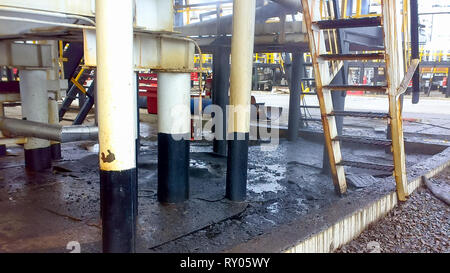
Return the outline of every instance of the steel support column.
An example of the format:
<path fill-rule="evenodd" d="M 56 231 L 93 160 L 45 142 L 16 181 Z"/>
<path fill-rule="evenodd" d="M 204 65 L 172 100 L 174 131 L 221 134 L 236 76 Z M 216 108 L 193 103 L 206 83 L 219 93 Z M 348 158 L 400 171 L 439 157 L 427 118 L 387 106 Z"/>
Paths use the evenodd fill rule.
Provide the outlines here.
<path fill-rule="evenodd" d="M 253 58 L 254 35 L 255 23 L 255 0 L 234 0 L 233 9 L 233 25 L 231 55 L 232 62 L 231 66 L 230 89 L 230 104 L 234 109 L 229 113 L 228 132 L 232 138 L 228 143 L 227 173 L 226 178 L 226 198 L 235 201 L 244 201 L 246 197 L 249 134 L 250 128 L 250 110 Z"/>
<path fill-rule="evenodd" d="M 190 97 L 190 73 L 174 73 L 158 72 L 158 92 L 157 90 L 158 101 L 158 200 L 163 203 L 177 203 L 185 201 L 189 198 L 189 147 L 191 128 Z"/>
<path fill-rule="evenodd" d="M 410 0 L 410 14 L 411 36 L 411 59 L 419 59 L 419 25 L 418 4 L 418 0 Z M 420 93 L 420 68 L 418 67 L 415 72 L 412 79 L 412 103 L 416 105 L 419 101 Z"/>
<path fill-rule="evenodd" d="M 230 49 L 225 47 L 218 47 L 215 51 L 213 57 L 213 87 L 212 98 L 213 104 L 219 106 L 222 110 L 223 115 L 221 133 L 222 131 L 222 139 L 213 139 L 213 152 L 219 155 L 223 156 L 227 156 L 227 143 L 226 139 L 227 125 L 226 106 L 228 105 L 229 101 L 230 73 Z M 216 133 L 219 128 L 214 128 Z"/>
<path fill-rule="evenodd" d="M 96 0 L 97 54 L 97 72 L 99 143 L 100 183 L 101 200 L 103 252 L 134 252 L 136 236 L 137 199 L 136 142 L 137 135 L 136 120 L 136 98 L 133 83 L 133 0 L 126 0 L 118 1 L 113 4 L 108 0 Z"/>
<path fill-rule="evenodd" d="M 300 108 L 301 80 L 304 74 L 302 72 L 304 63 L 303 52 L 297 52 L 293 54 L 292 71 L 291 75 L 290 86 L 289 114 L 288 129 L 288 137 L 289 141 L 293 141 L 297 140 L 301 115 Z"/>

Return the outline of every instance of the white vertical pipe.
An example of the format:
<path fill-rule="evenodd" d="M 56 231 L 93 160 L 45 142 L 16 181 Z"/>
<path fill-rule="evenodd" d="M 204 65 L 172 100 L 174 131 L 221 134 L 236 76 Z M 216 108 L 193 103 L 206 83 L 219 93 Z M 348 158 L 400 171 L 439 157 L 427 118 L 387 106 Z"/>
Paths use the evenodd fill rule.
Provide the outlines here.
<path fill-rule="evenodd" d="M 230 116 L 229 122 L 230 126 L 228 132 L 248 133 L 250 126 L 250 110 L 251 90 L 254 40 L 255 18 L 255 0 L 234 0 L 233 9 L 233 27 L 231 51 L 231 66 L 230 89 L 230 105 L 238 108 L 235 114 Z"/>
<path fill-rule="evenodd" d="M 48 109 L 47 80 L 46 71 L 42 70 L 20 70 L 20 92 L 22 104 L 22 117 L 26 119 L 26 120 L 39 122 L 48 123 Z M 50 143 L 48 140 L 33 138 L 28 138 L 27 143 L 23 146 L 27 150 L 37 149 L 49 147 Z"/>
<path fill-rule="evenodd" d="M 158 132 L 170 135 L 190 134 L 191 129 L 190 97 L 190 73 L 164 73 L 160 72 L 158 75 L 158 90 L 157 94 L 158 104 Z"/>
<path fill-rule="evenodd" d="M 134 1 L 130 0 L 115 1 L 97 0 L 96 4 L 97 50 L 97 97 L 100 157 L 100 169 L 106 171 L 118 171 L 136 168 L 135 156 L 136 122 L 136 103 L 133 74 L 133 5 Z M 102 153 L 106 155 L 113 154 L 115 159 L 111 162 L 101 160 Z"/>
<path fill-rule="evenodd" d="M 48 124 L 59 124 L 59 112 L 57 100 L 59 96 L 60 89 L 59 84 L 55 86 L 59 88 L 56 90 L 48 90 Z M 60 77 L 59 77 L 58 48 L 58 41 L 46 41 L 47 44 L 51 45 L 52 68 L 46 71 L 47 73 L 47 80 L 54 82 L 56 81 L 59 82 Z M 50 141 L 51 145 L 59 144 L 59 142 L 55 141 Z"/>
<path fill-rule="evenodd" d="M 160 72 L 158 75 L 158 90 L 157 94 L 158 98 L 158 193 L 157 191 L 158 200 L 163 203 L 177 203 L 185 201 L 189 198 L 189 162 L 190 122 L 191 118 L 190 105 L 190 73 L 168 73 Z"/>

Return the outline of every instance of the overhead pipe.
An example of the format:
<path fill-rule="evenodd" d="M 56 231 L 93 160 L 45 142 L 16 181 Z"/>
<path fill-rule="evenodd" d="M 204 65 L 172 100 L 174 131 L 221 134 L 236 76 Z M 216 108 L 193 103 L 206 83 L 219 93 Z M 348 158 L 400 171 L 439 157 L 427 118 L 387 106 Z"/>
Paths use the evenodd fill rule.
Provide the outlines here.
<path fill-rule="evenodd" d="M 302 12 L 302 6 L 301 1 L 295 0 L 272 0 L 272 1 L 284 6 L 285 7 L 291 9 L 292 9 L 293 12 Z"/>
<path fill-rule="evenodd" d="M 258 8 L 256 8 L 255 15 L 255 21 L 264 21 L 269 18 L 276 17 L 282 14 L 290 14 L 298 12 L 302 10 L 300 1 L 290 0 L 278 0 L 277 3 L 274 2 Z M 217 18 L 215 19 L 207 20 L 202 22 L 190 24 L 175 28 L 175 31 L 178 31 L 185 35 L 194 36 L 194 31 L 192 34 L 191 31 L 195 30 L 199 27 L 211 29 L 217 29 Z M 233 15 L 228 15 L 220 17 L 220 26 L 225 27 L 231 25 L 233 19 Z M 219 34 L 228 34 L 223 32 L 223 31 L 219 29 Z"/>
<path fill-rule="evenodd" d="M 89 18 L 82 16 L 75 15 L 62 13 L 52 12 L 41 11 L 28 9 L 12 7 L 8 7 L 6 6 L 0 5 L 0 11 L 12 12 L 19 13 L 25 13 L 35 15 L 53 17 L 67 19 L 83 20 L 83 21 L 87 22 L 92 25 L 95 26 L 95 22 Z"/>
<path fill-rule="evenodd" d="M 91 140 L 96 140 L 98 137 L 98 128 L 96 127 L 79 125 L 77 126 L 64 126 L 39 122 L 10 118 L 0 117 L 0 130 L 5 131 L 9 134 L 17 136 L 30 137 L 59 142 L 63 143 L 76 141 Z"/>
<path fill-rule="evenodd" d="M 233 201 L 244 201 L 246 197 L 248 156 L 248 149 L 250 125 L 250 114 L 251 92 L 254 38 L 255 22 L 255 0 L 235 0 L 233 7 L 233 31 L 231 47 L 231 60 L 230 93 L 230 104 L 233 109 L 229 115 L 229 119 L 227 132 L 232 139 L 228 141 L 227 175 L 226 176 L 226 198 Z"/>

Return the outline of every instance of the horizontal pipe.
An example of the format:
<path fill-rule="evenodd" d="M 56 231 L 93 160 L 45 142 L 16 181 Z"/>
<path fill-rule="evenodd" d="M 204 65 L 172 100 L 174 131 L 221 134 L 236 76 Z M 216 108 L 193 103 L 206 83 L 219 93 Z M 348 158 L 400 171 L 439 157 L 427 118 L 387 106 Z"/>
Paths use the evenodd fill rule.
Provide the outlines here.
<path fill-rule="evenodd" d="M 88 140 L 97 140 L 98 138 L 98 127 L 94 126 L 75 125 L 73 126 L 62 126 L 61 139 L 61 143 L 70 142 Z"/>
<path fill-rule="evenodd" d="M 302 10 L 302 6 L 301 1 L 295 0 L 272 0 L 272 1 L 284 6 L 290 9 L 293 9 L 293 12 L 301 12 Z"/>
<path fill-rule="evenodd" d="M 59 18 L 70 19 L 82 20 L 91 24 L 95 26 L 95 22 L 89 18 L 82 16 L 67 14 L 63 13 L 51 12 L 41 11 L 28 9 L 12 7 L 9 7 L 1 5 L 0 7 L 0 11 L 12 12 L 21 13 L 26 13 L 36 15 L 46 16 Z"/>
<path fill-rule="evenodd" d="M 279 1 L 270 3 L 264 6 L 259 7 L 255 9 L 256 17 L 256 21 L 260 22 L 272 17 L 276 17 L 285 14 L 290 14 L 295 13 L 302 10 L 300 3 L 296 5 L 296 8 L 293 8 L 294 0 L 279 0 Z M 213 19 L 178 27 L 174 30 L 180 32 L 184 35 L 193 36 L 195 32 L 196 33 L 198 28 L 202 28 L 211 29 L 212 31 L 217 29 L 217 18 Z M 220 17 L 220 25 L 219 34 L 225 34 L 223 29 L 227 26 L 232 24 L 232 15 L 228 15 Z"/>
<path fill-rule="evenodd" d="M 15 135 L 15 136 L 32 137 L 49 140 L 57 141 L 62 143 L 75 141 L 88 140 L 96 140 L 98 137 L 98 127 L 82 126 L 64 126 L 31 121 L 0 117 L 0 130 L 3 130 Z"/>

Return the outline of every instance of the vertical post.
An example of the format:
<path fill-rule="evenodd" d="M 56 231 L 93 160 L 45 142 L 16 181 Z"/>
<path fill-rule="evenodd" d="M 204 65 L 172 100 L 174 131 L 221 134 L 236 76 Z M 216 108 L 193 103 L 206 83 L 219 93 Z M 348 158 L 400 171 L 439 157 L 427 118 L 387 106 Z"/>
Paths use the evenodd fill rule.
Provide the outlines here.
<path fill-rule="evenodd" d="M 103 226 L 103 252 L 135 252 L 137 206 L 136 141 L 136 97 L 133 82 L 133 0 L 116 1 L 113 5 L 110 0 L 96 0 L 97 42 L 97 73 L 99 144 L 101 207 Z"/>
<path fill-rule="evenodd" d="M 55 97 L 49 97 L 48 102 L 48 123 L 51 124 L 59 124 L 58 105 L 58 103 L 56 99 L 56 94 Z M 50 141 L 51 157 L 53 160 L 57 160 L 62 158 L 61 149 L 61 143 L 56 141 Z"/>
<path fill-rule="evenodd" d="M 13 69 L 8 67 L 6 67 L 6 71 L 7 81 L 14 81 L 16 80 Z"/>
<path fill-rule="evenodd" d="M 57 87 L 53 89 L 48 89 L 48 124 L 59 124 L 59 112 L 58 105 L 57 101 L 60 96 L 59 74 L 59 70 L 58 57 L 59 57 L 58 50 L 58 41 L 49 41 L 45 43 L 52 45 L 51 46 L 52 68 L 47 71 L 47 80 L 54 83 L 57 82 L 58 84 L 53 85 Z M 61 143 L 56 141 L 50 141 L 51 157 L 54 160 L 61 159 Z"/>
<path fill-rule="evenodd" d="M 419 59 L 419 28 L 418 23 L 419 19 L 418 10 L 418 0 L 410 0 L 410 10 L 411 42 L 411 59 Z M 420 93 L 420 68 L 418 67 L 415 72 L 412 79 L 412 103 L 416 105 L 419 101 Z"/>
<path fill-rule="evenodd" d="M 174 16 L 175 21 L 174 25 L 177 27 L 183 26 L 184 22 L 184 13 L 182 12 L 177 11 L 179 10 L 174 10 L 175 14 L 175 18 Z M 175 0 L 175 5 L 182 6 L 183 4 L 183 0 Z"/>
<path fill-rule="evenodd" d="M 48 123 L 48 107 L 47 84 L 46 70 L 20 70 L 20 91 L 22 106 L 22 118 L 31 121 Z M 51 155 L 50 142 L 47 140 L 35 138 L 28 138 L 27 142 L 24 146 L 25 152 L 25 166 L 27 170 L 34 171 L 42 171 L 51 167 Z"/>
<path fill-rule="evenodd" d="M 158 92 L 157 90 L 158 101 L 158 200 L 163 203 L 177 203 L 185 201 L 189 198 L 189 158 L 190 134 L 191 130 L 190 123 L 191 119 L 190 106 L 190 73 L 180 73 L 158 72 Z"/>
<path fill-rule="evenodd" d="M 223 115 L 222 126 L 222 139 L 213 139 L 213 152 L 219 155 L 223 156 L 227 156 L 227 147 L 226 138 L 227 128 L 226 123 L 227 125 L 226 107 L 229 102 L 229 98 L 228 94 L 230 85 L 230 49 L 227 47 L 218 47 L 215 51 L 213 57 L 213 91 L 212 95 L 213 104 L 219 106 L 222 110 Z M 215 127 L 214 130 L 218 130 Z"/>
<path fill-rule="evenodd" d="M 255 0 L 234 0 L 233 9 L 233 21 L 232 40 L 231 57 L 232 61 L 231 68 L 230 93 L 230 104 L 234 109 L 229 112 L 228 132 L 232 138 L 228 143 L 227 173 L 226 180 L 226 198 L 235 201 L 244 201 L 246 197 L 248 153 L 248 147 L 250 123 L 250 109 L 253 57 L 255 18 Z"/>
<path fill-rule="evenodd" d="M 6 150 L 6 145 L 0 145 L 0 156 L 5 156 L 7 151 Z M 4 109 L 3 102 L 0 101 L 0 117 L 6 116 L 5 115 Z"/>
<path fill-rule="evenodd" d="M 303 75 L 302 70 L 304 69 L 303 64 L 304 66 L 303 52 L 297 52 L 293 54 L 292 71 L 290 85 L 289 115 L 288 128 L 288 137 L 289 141 L 293 141 L 297 140 L 299 127 L 300 115 L 301 117 L 300 106 L 301 84 Z"/>

